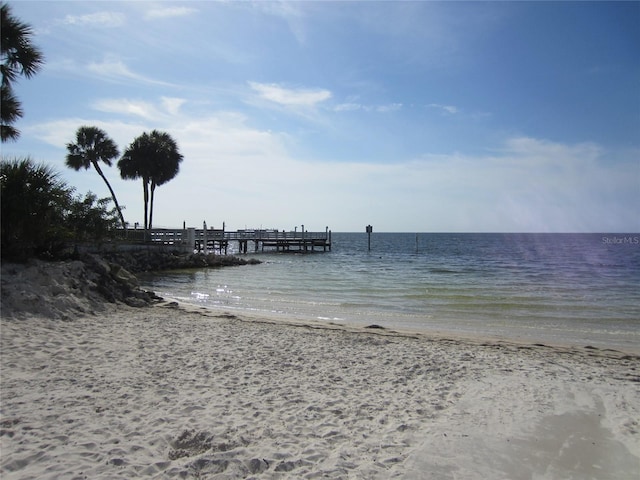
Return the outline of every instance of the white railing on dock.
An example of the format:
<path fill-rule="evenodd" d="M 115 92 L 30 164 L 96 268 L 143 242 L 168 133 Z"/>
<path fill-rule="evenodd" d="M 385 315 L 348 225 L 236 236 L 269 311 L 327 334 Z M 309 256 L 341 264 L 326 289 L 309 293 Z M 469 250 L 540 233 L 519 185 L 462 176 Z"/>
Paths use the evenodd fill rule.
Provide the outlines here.
<path fill-rule="evenodd" d="M 186 250 L 200 250 L 225 249 L 229 242 L 234 241 L 245 243 L 251 241 L 255 242 L 257 248 L 258 244 L 272 246 L 282 243 L 291 245 L 320 244 L 330 247 L 331 243 L 331 231 L 327 229 L 323 232 L 295 231 L 289 231 L 270 229 L 249 229 L 233 231 L 227 231 L 213 228 L 207 229 L 198 229 L 192 228 L 178 229 L 155 228 L 146 231 L 139 229 L 128 230 L 127 232 L 121 231 L 122 238 L 132 242 L 156 245 L 172 246 Z M 213 247 L 209 249 L 209 243 Z"/>
<path fill-rule="evenodd" d="M 234 232 L 222 232 L 224 239 L 229 240 L 293 240 L 316 239 L 324 239 L 328 240 L 330 235 L 330 231 L 322 232 L 295 231 L 261 230 L 239 230 Z"/>

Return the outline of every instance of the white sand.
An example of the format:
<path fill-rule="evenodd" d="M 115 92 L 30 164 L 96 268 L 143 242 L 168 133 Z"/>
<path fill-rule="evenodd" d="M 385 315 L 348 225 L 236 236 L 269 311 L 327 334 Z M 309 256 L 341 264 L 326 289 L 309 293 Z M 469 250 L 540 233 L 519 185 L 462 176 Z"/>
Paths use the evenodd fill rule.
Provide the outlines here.
<path fill-rule="evenodd" d="M 294 325 L 165 307 L 126 309 L 65 321 L 34 317 L 1 320 L 1 478 L 6 479 L 89 478 L 221 478 L 498 479 L 577 478 L 634 479 L 640 471 L 640 364 L 638 356 L 592 349 L 556 348 L 396 334 L 385 331 Z"/>

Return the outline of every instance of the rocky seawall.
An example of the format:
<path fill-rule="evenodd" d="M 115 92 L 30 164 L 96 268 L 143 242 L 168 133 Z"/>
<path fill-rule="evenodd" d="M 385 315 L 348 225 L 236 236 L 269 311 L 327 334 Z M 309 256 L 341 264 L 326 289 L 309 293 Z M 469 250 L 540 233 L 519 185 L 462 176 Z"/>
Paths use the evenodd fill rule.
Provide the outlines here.
<path fill-rule="evenodd" d="M 2 262 L 1 274 L 0 314 L 4 317 L 21 317 L 29 315 L 40 315 L 57 319 L 69 319 L 78 314 L 93 314 L 107 310 L 121 304 L 137 307 L 148 306 L 163 300 L 152 292 L 141 289 L 135 274 L 141 272 L 198 268 L 210 268 L 260 263 L 257 259 L 247 260 L 239 257 L 215 255 L 182 255 L 160 252 L 139 251 L 135 252 L 122 252 L 99 255 L 85 254 L 76 259 L 51 262 L 33 259 L 24 264 Z"/>
<path fill-rule="evenodd" d="M 121 266 L 132 273 L 187 269 L 196 268 L 204 268 L 245 265 L 250 264 L 257 264 L 262 263 L 258 260 L 253 258 L 249 259 L 242 258 L 230 255 L 200 254 L 180 254 L 156 251 L 149 251 L 140 250 L 136 251 L 124 251 L 100 254 L 100 257 L 112 264 L 116 264 Z"/>

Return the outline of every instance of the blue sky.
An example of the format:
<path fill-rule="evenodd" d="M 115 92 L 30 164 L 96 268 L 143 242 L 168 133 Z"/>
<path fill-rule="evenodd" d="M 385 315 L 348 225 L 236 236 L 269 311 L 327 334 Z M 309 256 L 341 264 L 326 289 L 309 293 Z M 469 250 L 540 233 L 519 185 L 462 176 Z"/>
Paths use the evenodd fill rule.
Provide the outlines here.
<path fill-rule="evenodd" d="M 184 157 L 179 176 L 156 191 L 154 226 L 208 225 L 218 227 L 291 229 L 302 224 L 309 230 L 360 231 L 372 223 L 374 231 L 443 232 L 640 232 L 640 2 L 149 2 L 111 2 L 12 1 L 13 13 L 35 29 L 34 41 L 43 51 L 47 61 L 40 74 L 15 86 L 26 114 L 18 124 L 21 140 L 1 145 L 4 156 L 26 155 L 53 165 L 76 190 L 108 197 L 108 190 L 94 171 L 73 172 L 64 166 L 66 147 L 81 124 L 103 127 L 123 151 L 138 135 L 156 128 L 174 136 Z M 106 172 L 130 223 L 143 222 L 142 189 L 139 181 L 123 181 L 115 166 Z"/>

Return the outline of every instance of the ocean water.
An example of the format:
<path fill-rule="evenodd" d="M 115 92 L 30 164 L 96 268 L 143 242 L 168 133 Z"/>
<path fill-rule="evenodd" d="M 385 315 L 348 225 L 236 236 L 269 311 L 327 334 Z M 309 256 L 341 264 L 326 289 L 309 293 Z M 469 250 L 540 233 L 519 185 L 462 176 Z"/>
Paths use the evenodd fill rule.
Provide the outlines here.
<path fill-rule="evenodd" d="M 445 332 L 481 337 L 496 337 L 534 342 L 640 349 L 640 234 L 484 234 L 374 233 L 368 250 L 366 233 L 334 233 L 332 251 L 316 253 L 250 253 L 264 263 L 259 265 L 164 273 L 143 278 L 143 286 L 163 296 L 217 310 L 240 314 L 244 311 L 346 324 L 371 325 L 425 332 Z"/>

